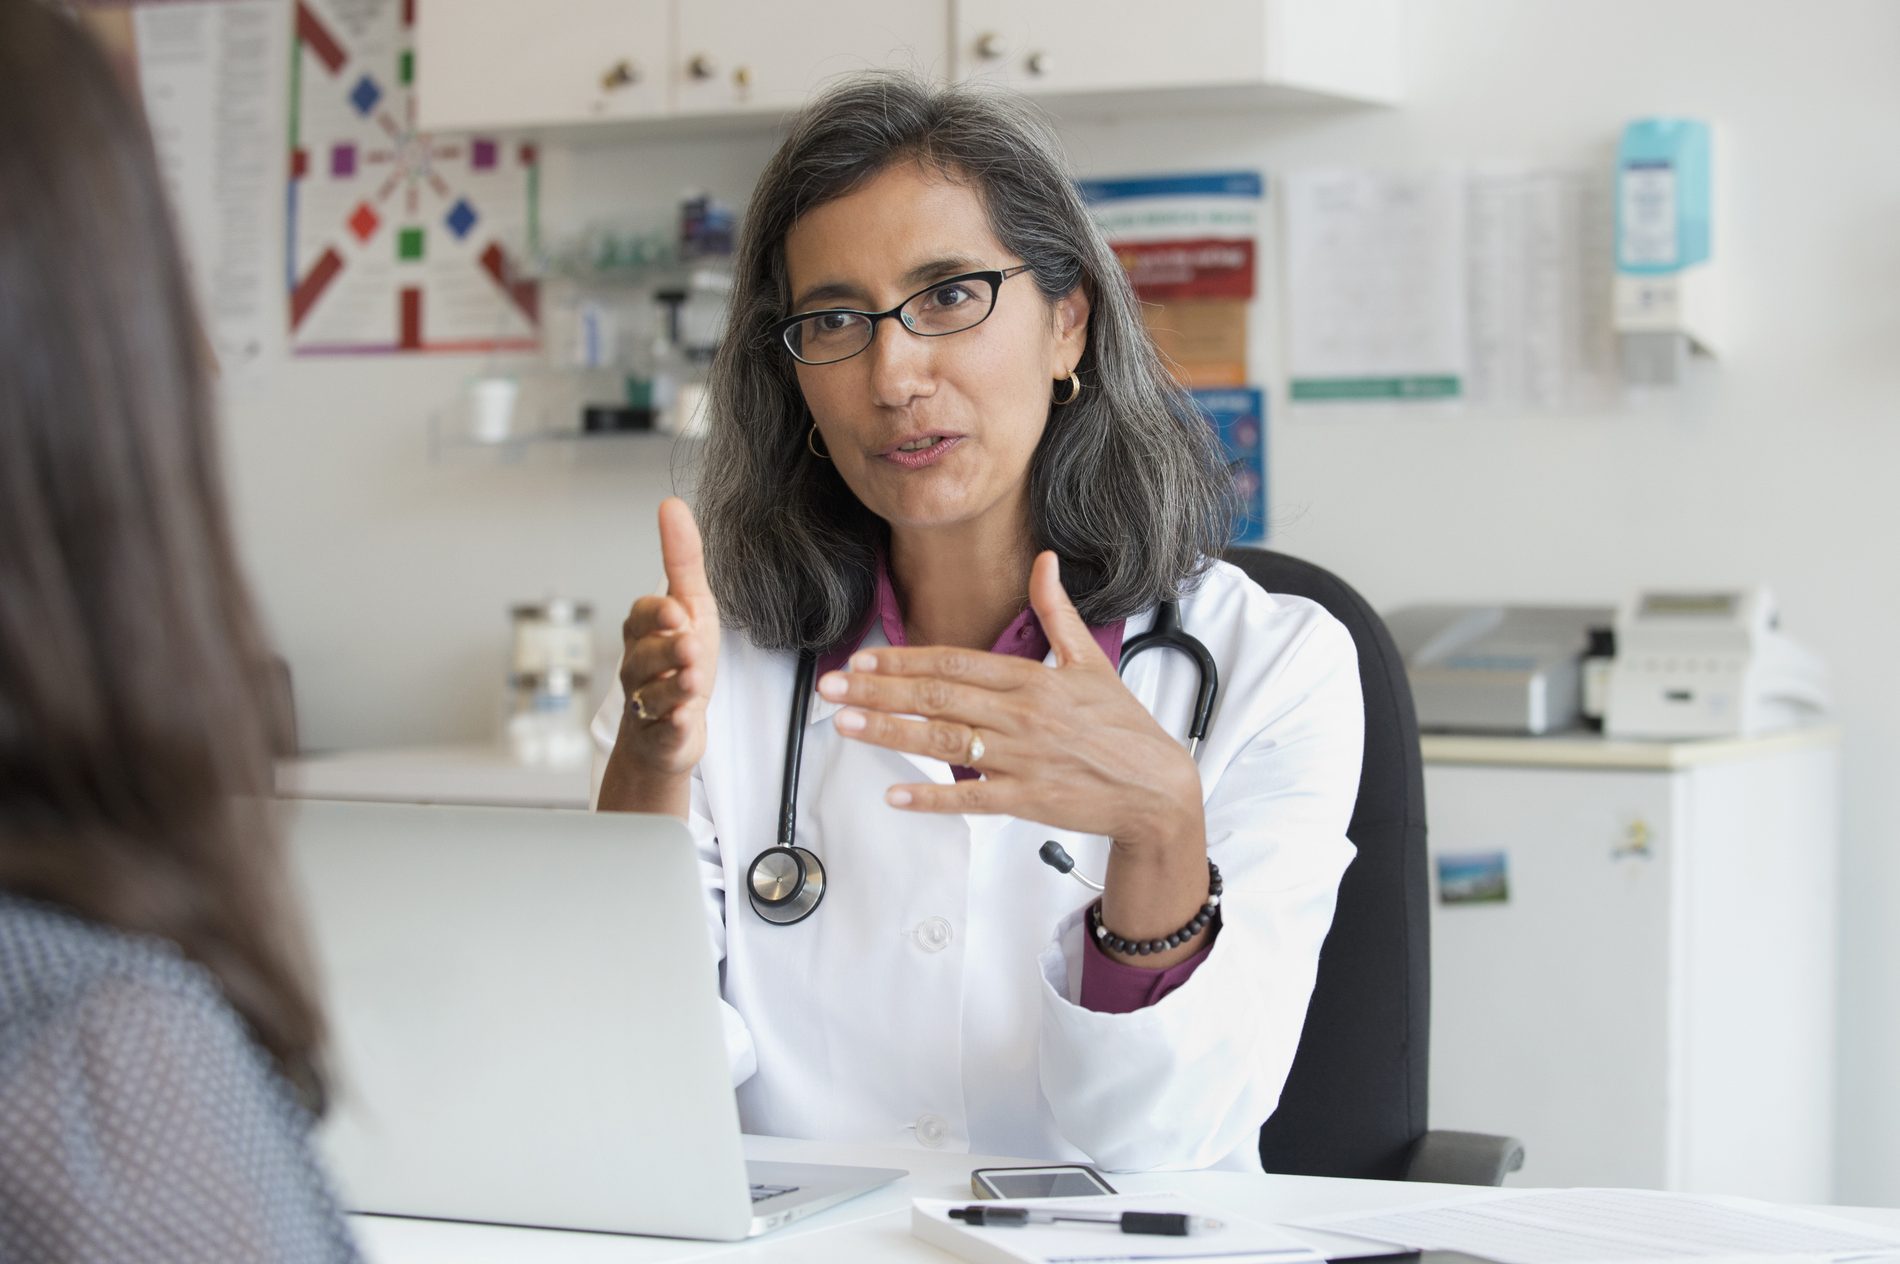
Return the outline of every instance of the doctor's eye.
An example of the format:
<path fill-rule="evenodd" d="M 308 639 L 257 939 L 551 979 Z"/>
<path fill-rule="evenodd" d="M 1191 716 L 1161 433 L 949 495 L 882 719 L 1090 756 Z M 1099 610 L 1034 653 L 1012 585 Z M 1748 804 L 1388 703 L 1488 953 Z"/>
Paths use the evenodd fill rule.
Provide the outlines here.
<path fill-rule="evenodd" d="M 958 282 L 944 286 L 930 293 L 928 300 L 934 306 L 946 308 L 965 304 L 975 299 L 976 296 L 970 284 Z"/>

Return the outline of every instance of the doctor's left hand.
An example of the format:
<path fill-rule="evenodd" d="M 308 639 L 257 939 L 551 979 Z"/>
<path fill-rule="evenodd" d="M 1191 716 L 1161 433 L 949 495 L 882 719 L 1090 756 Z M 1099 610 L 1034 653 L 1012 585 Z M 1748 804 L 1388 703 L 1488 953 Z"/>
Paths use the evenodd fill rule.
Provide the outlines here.
<path fill-rule="evenodd" d="M 1017 657 L 948 647 L 880 647 L 853 655 L 850 672 L 828 673 L 817 685 L 822 696 L 849 704 L 833 721 L 841 733 L 855 740 L 969 766 L 974 737 L 983 749 L 974 764 L 985 777 L 944 786 L 932 783 L 894 785 L 885 796 L 892 806 L 921 812 L 1003 814 L 1115 840 L 1115 851 L 1186 863 L 1204 879 L 1205 840 L 1199 772 L 1188 753 L 1128 690 L 1062 588 L 1056 554 L 1044 551 L 1032 566 L 1029 598 L 1055 654 L 1055 668 Z"/>

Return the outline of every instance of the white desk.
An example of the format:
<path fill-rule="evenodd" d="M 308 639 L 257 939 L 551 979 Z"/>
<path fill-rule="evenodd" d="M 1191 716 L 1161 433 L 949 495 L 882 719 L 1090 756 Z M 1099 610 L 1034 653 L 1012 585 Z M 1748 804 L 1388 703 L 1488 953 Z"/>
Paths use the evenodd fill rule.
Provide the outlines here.
<path fill-rule="evenodd" d="M 643 1264 L 706 1259 L 847 1264 L 852 1261 L 939 1264 L 956 1259 L 910 1237 L 910 1199 L 921 1197 L 968 1198 L 968 1174 L 973 1168 L 1027 1162 L 1019 1159 L 753 1137 L 747 1139 L 747 1155 L 759 1159 L 899 1167 L 911 1172 L 905 1179 L 748 1243 L 725 1244 L 454 1224 L 380 1217 L 352 1217 L 358 1239 L 372 1264 Z M 1177 1191 L 1228 1213 L 1269 1221 L 1302 1219 L 1340 1212 L 1393 1208 L 1471 1191 L 1451 1186 L 1207 1172 L 1110 1175 L 1111 1182 L 1122 1192 Z M 1829 1214 L 1900 1229 L 1900 1210 L 1827 1208 Z M 1364 1243 L 1340 1248 L 1365 1251 Z"/>
<path fill-rule="evenodd" d="M 520 763 L 507 748 L 496 743 L 333 752 L 302 757 L 278 765 L 277 790 L 284 797 L 420 803 L 436 803 L 586 809 L 591 801 L 590 765 L 551 767 Z"/>

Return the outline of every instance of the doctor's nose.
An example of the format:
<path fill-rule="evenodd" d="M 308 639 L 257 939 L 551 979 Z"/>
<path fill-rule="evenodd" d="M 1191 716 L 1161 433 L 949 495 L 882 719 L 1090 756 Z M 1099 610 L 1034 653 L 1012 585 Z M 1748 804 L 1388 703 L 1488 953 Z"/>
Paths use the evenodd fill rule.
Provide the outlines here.
<path fill-rule="evenodd" d="M 881 407 L 902 408 L 917 398 L 931 394 L 935 390 L 931 369 L 935 350 L 932 344 L 935 340 L 918 336 L 901 326 L 901 316 L 879 322 L 870 346 L 861 354 L 869 361 L 873 402 Z"/>

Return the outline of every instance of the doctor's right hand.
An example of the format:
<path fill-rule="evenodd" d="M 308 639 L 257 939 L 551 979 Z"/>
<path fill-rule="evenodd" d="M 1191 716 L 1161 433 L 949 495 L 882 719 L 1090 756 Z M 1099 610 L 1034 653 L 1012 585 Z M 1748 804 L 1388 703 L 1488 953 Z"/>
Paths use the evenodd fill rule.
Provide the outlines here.
<path fill-rule="evenodd" d="M 706 748 L 706 713 L 714 683 L 720 632 L 718 611 L 704 571 L 701 539 L 688 505 L 671 496 L 659 507 L 659 532 L 667 586 L 666 594 L 638 598 L 623 625 L 624 650 L 619 673 L 626 699 L 613 762 L 629 761 L 626 771 L 650 777 L 683 777 L 698 763 Z"/>

